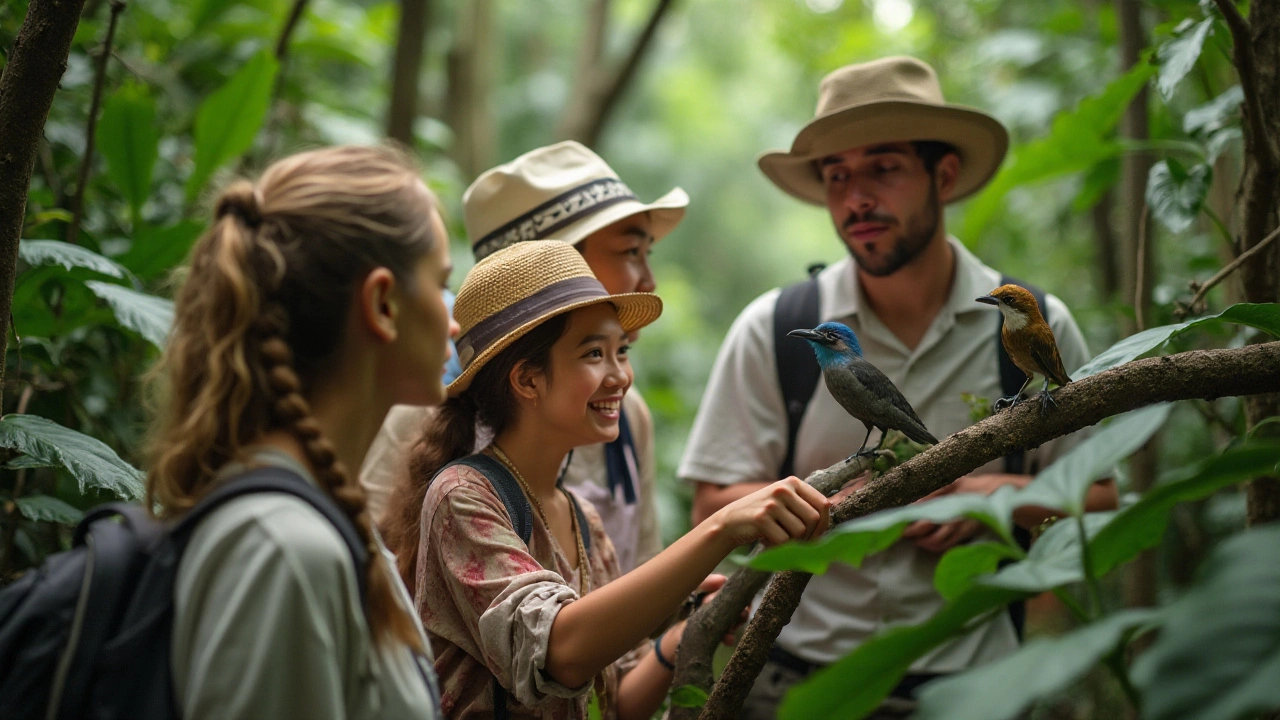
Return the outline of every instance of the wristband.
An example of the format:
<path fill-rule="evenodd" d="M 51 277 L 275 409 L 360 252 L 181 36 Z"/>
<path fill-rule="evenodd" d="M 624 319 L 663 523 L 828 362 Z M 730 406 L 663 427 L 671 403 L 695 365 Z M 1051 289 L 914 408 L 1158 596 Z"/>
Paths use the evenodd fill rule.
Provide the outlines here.
<path fill-rule="evenodd" d="M 654 639 L 653 646 L 654 655 L 659 664 L 668 670 L 674 672 L 676 668 L 673 662 L 669 661 L 662 653 L 661 642 L 665 634 L 663 634 Z"/>

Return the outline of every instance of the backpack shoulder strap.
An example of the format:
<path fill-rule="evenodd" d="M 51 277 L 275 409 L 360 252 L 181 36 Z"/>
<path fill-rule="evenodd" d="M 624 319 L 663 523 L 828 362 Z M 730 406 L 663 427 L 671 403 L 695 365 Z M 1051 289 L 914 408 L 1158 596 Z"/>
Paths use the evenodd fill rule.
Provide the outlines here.
<path fill-rule="evenodd" d="M 505 466 L 493 457 L 479 452 L 456 460 L 446 465 L 442 469 L 456 465 L 464 465 L 481 473 L 489 482 L 501 500 L 518 535 L 526 545 L 531 541 L 533 522 L 532 508 L 519 483 Z"/>
<path fill-rule="evenodd" d="M 1020 390 L 1026 379 L 1025 375 L 1013 362 L 1005 348 L 1001 336 L 1004 321 L 1003 313 L 997 313 L 998 319 L 995 336 L 998 355 L 999 371 L 1002 395 L 1006 397 L 1014 395 Z M 1001 284 L 1013 284 L 1023 287 L 1032 293 L 1047 321 L 1046 297 L 1044 291 L 1037 287 L 1007 275 L 1001 275 Z M 1017 451 L 1004 457 L 1005 471 L 1011 474 L 1021 474 L 1028 471 L 1025 467 L 1025 452 Z"/>
<path fill-rule="evenodd" d="M 809 279 L 784 288 L 779 295 L 774 309 L 773 328 L 774 352 L 777 377 L 783 398 L 787 421 L 787 434 L 786 453 L 779 469 L 779 477 L 794 475 L 795 447 L 800 423 L 817 387 L 821 371 L 806 343 L 787 337 L 789 331 L 801 328 L 812 328 L 820 322 L 820 298 L 817 274 L 813 273 Z"/>
<path fill-rule="evenodd" d="M 626 411 L 622 409 L 619 416 L 619 436 L 604 445 L 608 487 L 611 496 L 616 496 L 616 489 L 621 487 L 626 505 L 633 505 L 637 503 L 637 489 L 638 479 L 633 473 L 633 467 L 638 471 L 638 456 L 636 452 L 634 439 Z"/>

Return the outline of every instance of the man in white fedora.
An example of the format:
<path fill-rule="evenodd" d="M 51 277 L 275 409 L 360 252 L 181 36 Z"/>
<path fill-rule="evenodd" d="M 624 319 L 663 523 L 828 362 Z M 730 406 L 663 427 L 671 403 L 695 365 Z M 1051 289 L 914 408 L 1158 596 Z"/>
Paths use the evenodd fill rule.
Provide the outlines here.
<path fill-rule="evenodd" d="M 673 230 L 683 217 L 689 196 L 677 187 L 653 202 L 643 203 L 598 155 L 577 142 L 567 141 L 536 149 L 481 174 L 463 194 L 464 225 L 477 261 L 509 245 L 528 240 L 557 239 L 575 245 L 608 293 L 654 292 L 656 283 L 647 260 L 653 244 Z M 654 500 L 655 463 L 652 416 L 644 401 L 634 387 L 624 397 L 618 439 L 611 443 L 576 449 L 565 468 L 564 483 L 594 504 L 616 549 L 622 572 L 628 571 L 661 551 L 661 538 Z M 406 470 L 409 452 L 432 415 L 429 408 L 393 407 L 360 475 L 371 497 L 384 501 L 389 488 Z"/>
<path fill-rule="evenodd" d="M 998 312 L 973 300 L 1002 284 L 1002 276 L 946 233 L 943 207 L 978 191 L 996 172 L 1007 150 L 1007 133 L 997 120 L 977 110 L 946 103 L 933 69 L 913 58 L 895 57 L 837 69 L 822 81 L 816 117 L 798 133 L 789 151 L 767 152 L 758 159 L 761 170 L 777 187 L 801 200 L 827 209 L 849 256 L 794 287 L 767 292 L 742 311 L 725 340 L 710 378 L 678 474 L 695 485 L 694 522 L 779 476 L 807 474 L 840 461 L 859 447 L 865 429 L 843 411 L 816 376 L 816 360 L 803 342 L 785 336 L 785 331 L 833 320 L 848 324 L 858 335 L 866 358 L 894 380 L 933 434 L 941 438 L 971 424 L 963 393 L 994 399 L 1004 395 L 998 359 Z M 787 689 L 813 671 L 839 659 L 887 625 L 922 622 L 944 605 L 932 582 L 940 554 L 980 533 L 976 521 L 942 523 L 916 523 L 896 545 L 866 559 L 861 568 L 837 565 L 810 583 L 798 610 L 783 630 L 747 702 L 744 717 L 771 718 Z M 874 718 L 909 717 L 914 690 L 929 679 L 1001 657 L 1017 647 L 1015 620 L 1003 615 L 921 657 Z M 1040 447 L 1033 458 L 1016 457 L 994 462 L 953 483 L 944 492 L 989 493 L 1001 485 L 1026 485 L 1033 462 L 1043 467 L 1079 440 L 1067 437 Z M 1076 369 L 1089 357 L 1081 334 L 1064 303 L 1050 294 L 1044 303 L 1066 367 Z M 1117 496 L 1109 483 L 1090 489 L 1090 509 L 1114 506 Z M 1035 527 L 1051 513 L 1048 509 L 1023 508 L 1014 518 L 1022 528 Z M 812 372 L 813 383 L 796 389 L 796 377 Z"/>

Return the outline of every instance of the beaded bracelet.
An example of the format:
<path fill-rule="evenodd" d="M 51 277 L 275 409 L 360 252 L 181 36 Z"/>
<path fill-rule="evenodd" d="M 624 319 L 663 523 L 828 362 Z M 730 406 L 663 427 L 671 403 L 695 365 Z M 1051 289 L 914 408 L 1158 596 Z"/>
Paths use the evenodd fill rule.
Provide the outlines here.
<path fill-rule="evenodd" d="M 674 672 L 676 668 L 673 662 L 670 661 L 663 655 L 661 647 L 661 641 L 665 635 L 660 635 L 653 640 L 654 655 L 659 664 L 668 670 Z"/>

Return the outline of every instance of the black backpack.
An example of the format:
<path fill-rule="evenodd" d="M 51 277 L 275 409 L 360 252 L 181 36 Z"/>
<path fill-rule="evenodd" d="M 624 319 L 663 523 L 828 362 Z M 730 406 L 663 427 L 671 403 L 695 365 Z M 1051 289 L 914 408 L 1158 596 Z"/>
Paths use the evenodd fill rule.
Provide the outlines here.
<path fill-rule="evenodd" d="M 437 474 L 447 468 L 456 465 L 465 465 L 481 473 L 489 482 L 501 500 L 517 533 L 526 545 L 530 542 L 533 528 L 533 510 L 519 483 L 506 466 L 491 456 L 478 453 L 454 461 L 444 466 Z M 509 717 L 508 692 L 494 676 L 493 687 L 494 717 L 498 720 L 504 720 Z M 571 492 L 568 495 L 576 515 L 578 526 L 581 530 L 585 549 L 589 557 L 591 550 L 591 538 L 586 518 L 576 497 Z"/>
<path fill-rule="evenodd" d="M 826 266 L 819 264 L 809 267 L 810 278 L 782 289 L 776 301 L 773 324 L 774 351 L 777 377 L 783 396 L 787 419 L 787 444 L 784 459 L 779 469 L 779 478 L 794 475 L 795 446 L 802 418 L 817 389 L 821 371 L 806 343 L 787 338 L 787 333 L 798 328 L 812 328 L 821 322 L 818 274 Z M 1003 396 L 1014 396 L 1025 382 L 1025 375 L 1013 362 L 1004 347 L 1000 335 L 1004 320 L 1000 312 L 994 339 L 998 350 L 999 373 Z M 1017 451 L 1004 457 L 1005 472 L 1012 474 L 1034 473 L 1037 469 L 1026 467 L 1024 451 Z M 1048 316 L 1045 293 L 1039 288 L 1002 274 L 1000 284 L 1016 284 L 1031 292 L 1047 320 Z M 1018 638 L 1022 638 L 1025 622 L 1025 605 L 1019 601 L 1008 607 Z M 1025 529 L 1014 526 L 1014 536 L 1025 549 L 1030 547 L 1031 536 Z"/>
<path fill-rule="evenodd" d="M 0 592 L 0 716 L 6 720 L 91 718 L 95 720 L 144 720 L 180 717 L 173 693 L 170 659 L 173 613 L 173 588 L 182 554 L 198 522 L 225 502 L 245 494 L 265 492 L 286 493 L 306 501 L 331 522 L 348 547 L 356 567 L 362 598 L 369 555 L 350 519 L 324 491 L 292 471 L 275 467 L 253 469 L 218 486 L 174 525 L 155 519 L 138 504 L 112 503 L 93 508 L 75 529 L 72 549 L 56 555 Z"/>

